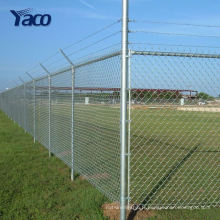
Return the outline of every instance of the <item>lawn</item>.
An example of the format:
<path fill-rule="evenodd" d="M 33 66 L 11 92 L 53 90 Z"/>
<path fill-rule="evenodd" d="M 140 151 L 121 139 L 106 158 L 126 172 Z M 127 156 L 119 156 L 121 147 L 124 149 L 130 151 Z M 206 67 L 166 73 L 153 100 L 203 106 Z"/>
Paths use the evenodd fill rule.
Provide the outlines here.
<path fill-rule="evenodd" d="M 142 204 L 153 208 L 157 207 L 162 208 L 175 208 L 190 207 L 197 208 L 200 206 L 216 206 L 220 200 L 219 188 L 220 176 L 219 168 L 220 162 L 220 113 L 204 111 L 203 112 L 181 111 L 174 108 L 168 108 L 162 107 L 151 109 L 132 109 L 131 114 L 132 123 L 131 124 L 131 132 L 130 183 L 130 191 L 131 203 Z"/>
<path fill-rule="evenodd" d="M 93 220 L 104 219 L 101 208 L 102 204 L 108 201 L 102 194 L 86 181 L 77 176 L 74 182 L 70 182 L 70 172 L 69 167 L 55 157 L 48 158 L 48 151 L 38 143 L 34 144 L 32 137 L 24 133 L 23 129 L 19 127 L 10 120 L 0 111 L 0 219 L 89 219 Z M 154 216 L 147 219 L 169 220 L 172 219 L 219 219 L 220 213 L 220 209 L 215 208 L 200 210 L 169 210 L 153 211 Z M 81 119 L 80 129 L 83 131 L 86 127 L 82 122 L 88 122 L 88 118 L 83 118 L 83 114 L 82 109 L 79 109 L 81 118 L 75 119 L 79 122 Z M 99 137 L 93 140 L 98 147 L 106 142 Z M 83 134 L 82 137 L 93 138 L 94 131 L 89 129 L 92 133 Z M 111 120 L 108 125 L 111 130 L 117 126 Z M 99 186 L 102 186 L 106 181 L 99 177 Z M 112 131 L 106 130 L 105 137 L 110 137 Z M 100 128 L 105 125 L 105 121 L 101 119 L 99 124 Z M 106 109 L 100 117 L 105 118 L 108 112 Z M 213 119 L 213 115 L 207 115 L 206 122 L 211 116 L 212 122 L 217 120 Z M 90 116 L 95 120 L 92 116 L 96 114 L 97 110 L 93 106 L 94 110 Z M 103 169 L 108 171 L 108 164 L 103 164 Z M 139 143 L 139 149 L 143 149 L 142 146 L 145 141 Z M 118 117 L 118 110 L 112 110 Z M 147 145 L 152 146 L 152 142 L 157 141 L 154 139 Z M 158 119 L 156 112 L 151 113 Z M 96 180 L 91 177 L 91 182 Z M 97 165 L 101 160 L 97 159 Z M 86 171 L 86 167 L 83 167 L 83 171 Z M 115 143 L 112 139 L 111 145 Z M 146 135 L 153 135 L 151 132 Z M 108 190 L 105 187 L 100 189 Z M 103 156 L 102 151 L 99 156 Z M 93 154 L 90 159 L 94 159 Z M 102 131 L 97 130 L 98 134 Z M 115 138 L 116 142 L 118 140 L 116 136 Z M 112 159 L 109 155 L 109 161 Z M 152 121 L 151 127 L 154 125 Z M 139 137 L 143 139 L 143 135 Z M 173 114 L 169 117 L 174 117 Z M 151 114 L 150 118 L 154 117 Z M 205 143 L 206 139 L 202 141 Z M 113 187 L 109 190 L 112 191 Z M 161 141 L 165 142 L 165 139 Z"/>
<path fill-rule="evenodd" d="M 64 163 L 55 157 L 48 158 L 48 152 L 44 147 L 39 144 L 34 144 L 30 135 L 24 133 L 23 129 L 19 127 L 11 121 L 0 111 L 0 219 L 83 219 L 104 219 L 102 214 L 101 207 L 106 200 L 106 198 L 87 182 L 78 178 L 73 182 L 70 181 L 70 170 Z"/>

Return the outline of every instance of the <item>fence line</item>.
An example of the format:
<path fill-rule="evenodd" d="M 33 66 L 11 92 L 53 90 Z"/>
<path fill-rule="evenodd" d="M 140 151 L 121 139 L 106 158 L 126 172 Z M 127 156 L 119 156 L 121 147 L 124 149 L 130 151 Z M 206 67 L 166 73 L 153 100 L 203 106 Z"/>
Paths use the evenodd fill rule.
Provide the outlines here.
<path fill-rule="evenodd" d="M 148 51 L 129 50 L 128 63 L 128 95 L 126 103 L 128 107 L 128 118 L 125 124 L 128 124 L 126 162 L 128 166 L 126 177 L 128 199 L 129 205 L 138 208 L 194 208 L 214 206 L 219 206 L 218 182 L 219 162 L 219 118 L 220 106 L 217 98 L 199 93 L 202 89 L 208 93 L 220 94 L 220 87 L 212 84 L 220 80 L 219 61 L 219 55 L 188 53 Z M 74 172 L 78 172 L 89 181 L 112 201 L 119 201 L 120 197 L 120 104 L 120 70 L 121 52 L 114 52 L 60 71 L 30 81 L 0 94 L 0 107 L 9 117 L 15 121 L 38 141 L 48 148 L 49 154 L 54 154 L 71 168 L 71 180 L 74 180 Z M 177 185 L 185 184 L 188 188 L 183 187 L 189 194 L 185 194 Z M 189 81 L 192 85 L 193 89 L 186 88 Z M 199 102 L 207 102 L 200 106 Z"/>
<path fill-rule="evenodd" d="M 126 208 L 134 209 L 131 215 L 135 216 L 135 209 L 159 209 L 219 207 L 220 201 L 219 187 L 220 119 L 220 68 L 220 54 L 179 51 L 151 50 L 142 46 L 138 49 L 127 43 L 127 15 L 123 19 L 124 26 L 123 49 L 107 53 L 92 59 L 88 59 L 83 62 L 76 63 L 61 49 L 60 53 L 67 63 L 63 68 L 50 71 L 46 65 L 39 65 L 46 72 L 44 76 L 36 78 L 27 73 L 31 80 L 22 84 L 4 92 L 0 93 L 0 107 L 13 121 L 17 123 L 37 141 L 46 147 L 49 152 L 49 156 L 54 155 L 63 161 L 71 170 L 71 180 L 74 181 L 74 173 L 78 173 L 84 177 L 109 199 L 120 203 L 121 213 L 121 219 L 125 220 Z"/>

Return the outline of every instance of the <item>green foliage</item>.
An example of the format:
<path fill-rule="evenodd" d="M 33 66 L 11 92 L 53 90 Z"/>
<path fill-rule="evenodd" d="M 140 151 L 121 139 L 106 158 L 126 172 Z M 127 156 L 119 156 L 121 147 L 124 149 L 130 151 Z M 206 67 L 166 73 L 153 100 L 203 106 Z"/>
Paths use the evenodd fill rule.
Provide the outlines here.
<path fill-rule="evenodd" d="M 210 101 L 214 100 L 214 97 L 209 95 L 209 94 L 202 92 L 198 93 L 198 96 L 196 96 L 200 99 L 201 99 L 205 100 Z"/>

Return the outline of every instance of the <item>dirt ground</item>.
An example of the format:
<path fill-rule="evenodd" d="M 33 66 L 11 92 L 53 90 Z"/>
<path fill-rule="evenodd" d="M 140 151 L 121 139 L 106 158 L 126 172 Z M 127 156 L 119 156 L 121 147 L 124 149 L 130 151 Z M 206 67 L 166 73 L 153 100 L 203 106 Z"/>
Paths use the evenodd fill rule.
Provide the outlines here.
<path fill-rule="evenodd" d="M 220 107 L 216 107 L 206 106 L 208 107 L 204 106 L 198 106 L 188 107 L 188 106 L 186 107 L 182 106 L 184 107 L 179 107 L 175 108 L 178 110 L 185 111 L 192 111 L 207 112 L 220 112 Z"/>
<path fill-rule="evenodd" d="M 194 105 L 186 106 L 168 105 L 154 105 L 156 106 L 150 105 L 132 105 L 131 109 L 144 109 L 142 110 L 151 109 L 168 109 L 175 110 L 186 111 L 190 111 L 207 112 L 220 112 L 220 106 L 210 106 L 208 105 L 204 106 Z"/>
<path fill-rule="evenodd" d="M 104 204 L 102 207 L 102 211 L 103 209 L 104 216 L 109 217 L 110 220 L 119 220 L 120 218 L 120 208 L 119 203 L 114 202 L 116 203 Z M 133 211 L 129 209 L 127 211 L 127 219 L 130 220 L 143 220 L 150 217 L 152 217 L 156 214 L 152 211 L 146 210 Z"/>

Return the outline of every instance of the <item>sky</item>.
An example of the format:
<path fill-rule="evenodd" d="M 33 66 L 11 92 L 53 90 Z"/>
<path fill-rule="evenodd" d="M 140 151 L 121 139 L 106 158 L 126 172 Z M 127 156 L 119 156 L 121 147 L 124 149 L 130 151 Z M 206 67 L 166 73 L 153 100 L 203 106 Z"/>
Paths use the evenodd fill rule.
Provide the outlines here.
<path fill-rule="evenodd" d="M 39 1 L 21 0 L 16 1 L 12 0 L 0 0 L 0 90 L 3 91 L 16 85 L 21 83 L 19 77 L 25 80 L 29 80 L 24 71 L 29 71 L 35 77 L 42 74 L 42 70 L 39 66 L 39 62 L 43 61 L 48 57 L 57 52 L 60 48 L 64 48 L 103 27 L 116 21 L 121 18 L 121 0 L 69 0 L 61 1 L 55 0 Z M 186 0 L 182 1 L 170 0 L 130 0 L 129 16 L 131 20 L 143 21 L 143 20 L 160 22 L 161 21 L 210 25 L 220 25 L 220 1 L 216 0 L 202 0 L 198 1 Z M 175 44 L 198 45 L 220 47 L 220 37 L 196 37 L 161 35 L 156 34 L 153 32 L 193 34 L 215 36 L 220 36 L 220 28 L 182 26 L 156 23 L 141 22 L 133 23 L 131 21 L 130 30 L 145 31 L 145 32 L 130 33 L 129 40 L 132 43 L 146 43 L 145 48 L 151 44 Z M 33 14 L 38 13 L 44 14 L 47 13 L 52 16 L 52 21 L 50 25 L 45 27 L 14 27 L 14 18 L 9 10 L 23 10 L 21 9 L 33 8 Z M 103 41 L 96 49 L 116 43 L 120 43 L 120 32 L 115 38 L 110 38 L 107 42 Z M 104 38 L 110 34 L 120 31 L 120 23 L 105 32 L 99 34 L 98 39 Z M 94 42 L 96 38 L 92 39 L 75 46 L 65 51 L 68 53 L 76 51 L 90 43 Z M 203 51 L 218 51 L 218 48 L 204 48 Z M 90 53 L 92 50 L 83 50 Z M 32 70 L 34 66 L 37 70 Z"/>

